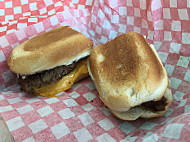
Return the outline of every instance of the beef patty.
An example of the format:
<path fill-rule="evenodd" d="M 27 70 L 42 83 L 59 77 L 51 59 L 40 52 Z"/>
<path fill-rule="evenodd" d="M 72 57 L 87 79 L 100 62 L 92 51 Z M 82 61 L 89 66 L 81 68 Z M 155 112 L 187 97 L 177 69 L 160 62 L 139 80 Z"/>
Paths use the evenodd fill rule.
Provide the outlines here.
<path fill-rule="evenodd" d="M 167 100 L 164 96 L 158 101 L 152 101 L 146 102 L 141 104 L 141 106 L 145 107 L 154 112 L 159 111 L 164 111 L 167 104 Z"/>
<path fill-rule="evenodd" d="M 60 79 L 64 76 L 68 74 L 75 68 L 77 63 L 75 62 L 72 63 L 72 64 L 65 66 L 66 65 L 60 66 L 59 66 L 55 68 L 48 70 L 44 71 L 31 75 L 27 75 L 25 76 L 19 75 L 18 82 L 19 86 L 20 84 L 20 89 L 28 93 L 34 93 L 34 88 L 39 88 L 45 85 L 47 85 L 55 82 Z"/>

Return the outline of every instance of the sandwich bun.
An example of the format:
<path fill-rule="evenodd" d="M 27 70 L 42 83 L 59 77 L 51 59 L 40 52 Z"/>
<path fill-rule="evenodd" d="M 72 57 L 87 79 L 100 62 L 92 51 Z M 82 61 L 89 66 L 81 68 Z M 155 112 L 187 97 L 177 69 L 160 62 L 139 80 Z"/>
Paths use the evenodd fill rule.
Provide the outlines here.
<path fill-rule="evenodd" d="M 68 65 L 76 61 L 89 55 L 90 55 L 93 45 L 93 44 L 87 37 L 80 33 L 74 30 L 67 26 L 60 26 L 50 31 L 36 36 L 31 39 L 26 41 L 14 48 L 10 57 L 8 61 L 8 65 L 12 71 L 18 74 L 32 74 L 57 67 L 58 66 L 64 65 Z"/>
<path fill-rule="evenodd" d="M 146 107 L 141 106 L 141 105 L 133 107 L 127 111 L 122 112 L 111 110 L 110 111 L 117 117 L 123 120 L 135 120 L 141 117 L 142 118 L 150 118 L 162 116 L 168 109 L 172 102 L 172 98 L 171 89 L 169 88 L 167 88 L 165 92 L 163 97 L 165 97 L 167 106 L 166 104 L 164 111 L 163 109 L 163 111 L 153 111 L 150 109 Z"/>
<path fill-rule="evenodd" d="M 151 101 L 157 101 L 161 99 L 165 94 L 171 94 L 170 91 L 166 91 L 168 87 L 168 78 L 166 70 L 163 66 L 158 54 L 152 45 L 150 46 L 146 41 L 143 36 L 134 32 L 130 32 L 125 34 L 121 35 L 110 41 L 104 44 L 97 46 L 93 49 L 89 58 L 88 65 L 89 74 L 93 80 L 98 91 L 101 99 L 104 103 L 114 114 L 121 113 L 128 111 L 134 107 L 146 102 Z M 172 95 L 169 95 L 170 100 Z"/>

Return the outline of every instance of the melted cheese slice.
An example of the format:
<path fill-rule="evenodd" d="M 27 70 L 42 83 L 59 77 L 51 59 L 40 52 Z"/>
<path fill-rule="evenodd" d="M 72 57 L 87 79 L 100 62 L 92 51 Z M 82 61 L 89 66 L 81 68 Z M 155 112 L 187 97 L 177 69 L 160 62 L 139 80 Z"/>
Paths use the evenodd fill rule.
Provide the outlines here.
<path fill-rule="evenodd" d="M 77 65 L 75 69 L 67 75 L 65 76 L 63 76 L 63 78 L 56 82 L 52 84 L 47 85 L 40 88 L 36 88 L 35 90 L 35 94 L 40 96 L 49 97 L 56 97 L 56 95 L 54 94 L 56 94 L 63 91 L 70 89 L 73 84 L 77 79 L 80 76 L 84 74 L 88 73 L 87 64 L 86 65 L 86 60 L 81 60 Z"/>

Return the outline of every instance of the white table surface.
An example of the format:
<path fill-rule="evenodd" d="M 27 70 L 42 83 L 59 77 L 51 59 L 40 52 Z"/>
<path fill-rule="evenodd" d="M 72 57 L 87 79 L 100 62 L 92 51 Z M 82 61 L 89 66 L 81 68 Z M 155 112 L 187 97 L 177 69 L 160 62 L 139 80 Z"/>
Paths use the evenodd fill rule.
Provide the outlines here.
<path fill-rule="evenodd" d="M 14 140 L 6 125 L 4 121 L 0 115 L 0 142 L 14 142 Z"/>

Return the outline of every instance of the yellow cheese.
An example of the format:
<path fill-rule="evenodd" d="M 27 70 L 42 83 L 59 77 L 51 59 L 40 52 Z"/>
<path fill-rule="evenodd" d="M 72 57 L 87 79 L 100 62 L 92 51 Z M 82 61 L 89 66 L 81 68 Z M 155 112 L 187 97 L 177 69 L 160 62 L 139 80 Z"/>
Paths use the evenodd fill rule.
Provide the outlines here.
<path fill-rule="evenodd" d="M 86 60 L 81 60 L 77 65 L 75 69 L 67 75 L 65 76 L 63 76 L 63 78 L 56 82 L 52 84 L 47 85 L 40 88 L 36 88 L 35 90 L 35 94 L 40 96 L 49 97 L 57 97 L 54 95 L 58 93 L 69 89 L 77 79 L 80 75 L 88 73 L 87 64 L 86 65 Z"/>

